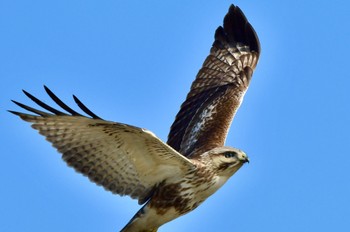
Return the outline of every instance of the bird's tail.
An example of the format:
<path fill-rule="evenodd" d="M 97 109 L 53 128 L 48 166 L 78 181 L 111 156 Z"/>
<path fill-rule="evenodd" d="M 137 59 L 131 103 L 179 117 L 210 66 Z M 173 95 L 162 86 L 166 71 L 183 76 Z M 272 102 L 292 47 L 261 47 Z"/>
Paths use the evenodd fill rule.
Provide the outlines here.
<path fill-rule="evenodd" d="M 127 226 L 123 228 L 120 232 L 134 232 L 136 231 L 132 228 L 127 228 Z M 157 232 L 158 231 L 158 227 L 157 229 L 146 230 L 138 231 L 141 232 Z"/>
<path fill-rule="evenodd" d="M 135 231 L 142 232 L 157 232 L 158 230 L 158 228 L 152 229 L 141 229 L 141 230 L 137 228 L 139 226 L 137 226 L 131 221 L 119 232 L 137 232 Z"/>
<path fill-rule="evenodd" d="M 142 219 L 145 215 L 145 209 L 143 209 L 147 206 L 145 204 L 133 217 L 127 224 L 120 232 L 157 232 L 159 228 L 145 229 L 145 224 L 143 220 Z"/>

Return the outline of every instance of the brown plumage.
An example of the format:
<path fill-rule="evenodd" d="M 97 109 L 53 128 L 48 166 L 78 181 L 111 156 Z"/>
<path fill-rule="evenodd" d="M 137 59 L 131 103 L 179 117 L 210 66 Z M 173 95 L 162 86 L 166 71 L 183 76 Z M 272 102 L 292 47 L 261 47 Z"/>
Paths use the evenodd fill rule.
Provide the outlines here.
<path fill-rule="evenodd" d="M 215 35 L 215 39 L 209 55 L 204 62 L 195 79 L 187 96 L 186 100 L 182 105 L 171 128 L 168 138 L 168 144 L 184 155 L 192 157 L 195 154 L 200 154 L 207 150 L 224 145 L 227 133 L 233 118 L 242 101 L 251 79 L 253 71 L 257 64 L 260 51 L 260 45 L 258 39 L 254 30 L 240 9 L 232 5 L 224 19 L 224 25 L 216 30 Z"/>
<path fill-rule="evenodd" d="M 45 112 L 14 101 L 19 106 L 33 113 L 35 115 L 10 111 L 24 120 L 31 123 L 33 128 L 39 131 L 62 155 L 63 160 L 70 166 L 107 190 L 120 195 L 127 195 L 138 200 L 143 206 L 122 230 L 126 232 L 141 231 L 156 231 L 163 224 L 193 210 L 226 182 L 248 159 L 244 152 L 238 149 L 224 146 L 227 133 L 232 120 L 241 103 L 250 82 L 253 71 L 258 61 L 260 49 L 259 41 L 253 29 L 239 8 L 232 5 L 224 20 L 224 25 L 216 30 L 214 43 L 209 55 L 205 61 L 196 78 L 187 97 L 175 119 L 170 131 L 167 144 L 163 142 L 150 131 L 130 125 L 103 120 L 91 111 L 77 98 L 73 96 L 76 103 L 89 117 L 80 114 L 63 103 L 52 91 L 45 87 L 46 91 L 53 101 L 67 113 L 58 110 L 44 103 L 24 90 L 24 93 L 37 104 L 49 112 Z"/>

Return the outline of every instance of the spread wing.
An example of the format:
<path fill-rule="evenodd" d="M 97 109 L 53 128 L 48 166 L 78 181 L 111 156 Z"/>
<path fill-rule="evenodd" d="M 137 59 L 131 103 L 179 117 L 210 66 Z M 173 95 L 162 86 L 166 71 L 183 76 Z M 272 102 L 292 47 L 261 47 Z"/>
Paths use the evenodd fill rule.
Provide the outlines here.
<path fill-rule="evenodd" d="M 23 108 L 36 114 L 34 115 L 10 111 L 19 116 L 24 120 L 33 124 L 32 127 L 38 130 L 40 134 L 44 135 L 62 155 L 62 157 L 67 164 L 90 179 L 97 184 L 114 193 L 122 195 L 129 195 L 133 198 L 137 198 L 140 204 L 144 203 L 150 196 L 157 185 L 169 177 L 176 177 L 193 166 L 189 160 L 164 143 L 152 133 L 146 130 L 132 126 L 103 120 L 93 113 L 86 107 L 73 95 L 74 99 L 80 108 L 92 118 L 86 117 L 71 109 L 59 99 L 45 86 L 47 92 L 53 100 L 69 114 L 57 110 L 49 106 L 25 91 L 24 92 L 27 96 L 40 106 L 52 113 L 47 113 L 30 107 L 15 101 L 12 101 Z"/>
<path fill-rule="evenodd" d="M 257 64 L 260 51 L 260 46 L 258 38 L 254 30 L 242 12 L 238 7 L 232 5 L 224 19 L 223 27 L 219 27 L 216 31 L 215 36 L 215 40 L 209 54 L 192 85 L 187 97 L 175 119 L 174 123 L 172 124 L 167 143 L 182 154 L 191 158 L 204 152 L 216 147 L 223 146 L 231 123 L 234 116 L 242 101 L 251 79 L 253 71 Z"/>

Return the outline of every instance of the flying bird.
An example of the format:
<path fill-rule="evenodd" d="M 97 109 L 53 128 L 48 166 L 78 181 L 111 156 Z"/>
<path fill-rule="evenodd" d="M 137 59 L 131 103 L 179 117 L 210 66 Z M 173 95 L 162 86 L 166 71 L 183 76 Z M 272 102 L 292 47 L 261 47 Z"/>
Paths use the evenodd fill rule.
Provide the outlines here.
<path fill-rule="evenodd" d="M 44 111 L 13 101 L 17 105 L 32 113 L 11 112 L 30 124 L 44 136 L 62 155 L 63 160 L 71 167 L 105 189 L 119 195 L 127 195 L 137 200 L 142 207 L 121 231 L 126 232 L 149 231 L 157 231 L 160 226 L 195 209 L 225 183 L 245 163 L 249 161 L 247 156 L 242 150 L 224 145 L 231 122 L 242 101 L 250 82 L 260 54 L 260 45 L 257 35 L 238 6 L 231 5 L 222 25 L 215 31 L 215 39 L 209 54 L 198 73 L 184 102 L 171 127 L 167 143 L 163 142 L 151 131 L 126 124 L 104 120 L 87 108 L 74 94 L 73 99 L 85 115 L 74 110 L 61 101 L 51 90 L 44 86 L 47 93 L 62 110 L 53 108 L 24 90 L 24 94 L 45 110 Z"/>

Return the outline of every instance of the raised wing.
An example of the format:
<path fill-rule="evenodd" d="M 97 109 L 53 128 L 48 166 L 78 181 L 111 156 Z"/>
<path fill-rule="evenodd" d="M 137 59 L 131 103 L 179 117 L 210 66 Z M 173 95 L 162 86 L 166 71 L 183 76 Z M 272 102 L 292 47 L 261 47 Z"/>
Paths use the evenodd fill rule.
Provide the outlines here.
<path fill-rule="evenodd" d="M 213 148 L 223 146 L 231 123 L 234 116 L 242 101 L 251 79 L 253 71 L 257 64 L 260 51 L 260 46 L 258 38 L 254 30 L 242 12 L 238 7 L 231 5 L 229 11 L 225 17 L 223 27 L 220 26 L 216 31 L 215 35 L 215 39 L 209 55 L 206 59 L 196 78 L 192 84 L 191 89 L 177 116 L 171 127 L 167 143 L 182 154 L 189 157 L 193 158 L 198 155 Z"/>
<path fill-rule="evenodd" d="M 70 114 L 59 111 L 49 106 L 25 91 L 24 92 L 27 96 L 40 106 L 52 113 L 47 113 L 30 107 L 15 101 L 12 101 L 23 108 L 36 114 L 34 115 L 10 111 L 28 122 L 33 123 L 32 127 L 38 130 L 40 134 L 44 135 L 62 155 L 62 157 L 67 164 L 90 179 L 97 184 L 114 193 L 122 195 L 129 195 L 133 198 L 137 198 L 140 204 L 144 203 L 150 196 L 155 187 L 160 183 L 170 177 L 182 176 L 184 172 L 193 167 L 193 164 L 186 158 L 164 143 L 151 132 L 143 129 L 128 125 L 103 120 L 93 113 L 74 96 L 74 100 L 83 111 L 93 118 L 89 118 L 84 116 L 71 109 L 58 98 L 45 86 L 46 91 L 55 102 L 62 108 Z"/>

